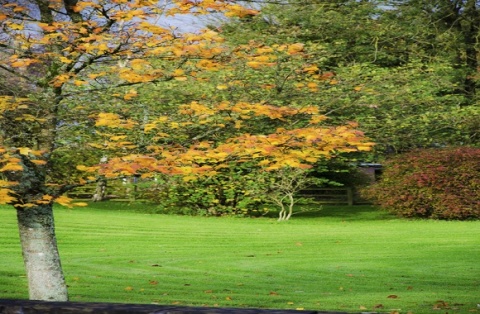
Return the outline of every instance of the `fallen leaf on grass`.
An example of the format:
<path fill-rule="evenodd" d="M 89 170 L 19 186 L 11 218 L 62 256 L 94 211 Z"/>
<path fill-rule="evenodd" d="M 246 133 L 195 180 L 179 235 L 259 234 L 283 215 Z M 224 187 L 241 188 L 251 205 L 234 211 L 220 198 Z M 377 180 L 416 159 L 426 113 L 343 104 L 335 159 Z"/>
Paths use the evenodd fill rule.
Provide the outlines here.
<path fill-rule="evenodd" d="M 155 280 L 151 280 L 150 279 L 149 284 L 153 285 L 157 285 L 158 283 L 159 282 Z"/>
<path fill-rule="evenodd" d="M 450 308 L 448 303 L 442 300 L 437 300 L 433 307 L 434 310 L 446 309 L 449 309 Z"/>
<path fill-rule="evenodd" d="M 272 291 L 268 294 L 272 296 L 276 296 L 279 294 L 276 292 Z"/>
<path fill-rule="evenodd" d="M 126 286 L 124 290 L 126 291 L 130 291 L 134 290 L 134 288 L 130 286 L 127 286 L 127 288 Z"/>
<path fill-rule="evenodd" d="M 392 299 L 396 299 L 399 297 L 396 295 L 390 295 L 386 298 Z"/>

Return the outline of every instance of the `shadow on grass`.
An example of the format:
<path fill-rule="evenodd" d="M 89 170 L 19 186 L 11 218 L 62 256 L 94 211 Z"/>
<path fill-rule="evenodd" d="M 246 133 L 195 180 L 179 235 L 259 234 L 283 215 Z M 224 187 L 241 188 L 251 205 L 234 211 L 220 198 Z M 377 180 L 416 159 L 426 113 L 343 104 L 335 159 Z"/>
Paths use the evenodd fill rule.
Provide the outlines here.
<path fill-rule="evenodd" d="M 352 206 L 340 205 L 331 205 L 309 204 L 307 205 L 297 205 L 292 219 L 316 219 L 314 218 L 330 219 L 334 221 L 360 221 L 383 220 L 387 220 L 396 219 L 397 217 L 372 205 L 356 205 Z M 157 205 L 152 203 L 134 202 L 103 201 L 105 202 L 89 202 L 89 208 L 92 209 L 107 211 L 117 211 L 134 212 L 148 214 L 152 214 L 157 212 Z M 278 218 L 278 212 L 272 211 L 262 216 L 266 218 Z"/>
<path fill-rule="evenodd" d="M 88 209 L 94 209 L 106 211 L 124 211 L 129 212 L 150 213 L 154 213 L 158 205 L 151 203 L 136 201 L 128 202 L 130 201 L 124 201 L 104 200 L 106 201 L 94 202 L 88 202 Z"/>
<path fill-rule="evenodd" d="M 379 209 L 378 207 L 370 205 L 355 205 L 351 206 L 339 205 L 299 205 L 297 209 L 298 213 L 294 214 L 294 219 L 325 218 L 342 221 L 358 221 L 381 220 L 387 220 L 396 219 L 397 217 L 385 211 Z"/>

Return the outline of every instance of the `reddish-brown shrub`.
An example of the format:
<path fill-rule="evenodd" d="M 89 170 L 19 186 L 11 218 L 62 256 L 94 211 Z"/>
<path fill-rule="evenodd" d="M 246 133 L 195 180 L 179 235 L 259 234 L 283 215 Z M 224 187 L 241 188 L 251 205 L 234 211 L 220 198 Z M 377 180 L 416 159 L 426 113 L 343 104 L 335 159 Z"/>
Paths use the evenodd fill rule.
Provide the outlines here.
<path fill-rule="evenodd" d="M 417 150 L 396 156 L 387 161 L 380 181 L 363 191 L 363 196 L 375 202 L 385 209 L 404 217 L 415 217 L 439 219 L 454 219 L 463 220 L 480 218 L 480 148 L 462 147 L 455 148 L 435 149 L 427 149 Z"/>

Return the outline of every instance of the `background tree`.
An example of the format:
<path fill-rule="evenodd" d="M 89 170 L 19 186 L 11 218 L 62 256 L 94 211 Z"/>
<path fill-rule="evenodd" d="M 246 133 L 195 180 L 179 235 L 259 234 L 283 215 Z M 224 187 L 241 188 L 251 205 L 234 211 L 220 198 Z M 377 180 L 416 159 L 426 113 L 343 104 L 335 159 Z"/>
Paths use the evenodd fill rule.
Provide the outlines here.
<path fill-rule="evenodd" d="M 478 102 L 475 91 L 477 76 L 476 58 L 478 54 L 478 46 L 474 34 L 478 34 L 477 3 L 473 1 L 348 1 L 308 1 L 299 6 L 297 2 L 271 2 L 263 8 L 262 13 L 248 20 L 240 20 L 220 26 L 226 37 L 236 43 L 246 43 L 253 35 L 265 42 L 301 42 L 311 54 L 309 62 L 316 67 L 319 73 L 327 76 L 319 94 L 310 93 L 310 99 L 334 121 L 357 120 L 367 135 L 375 140 L 377 153 L 406 151 L 412 148 L 436 145 L 463 144 L 474 145 L 478 144 L 479 115 Z M 291 101 L 301 101 L 301 97 L 297 91 L 284 94 Z"/>

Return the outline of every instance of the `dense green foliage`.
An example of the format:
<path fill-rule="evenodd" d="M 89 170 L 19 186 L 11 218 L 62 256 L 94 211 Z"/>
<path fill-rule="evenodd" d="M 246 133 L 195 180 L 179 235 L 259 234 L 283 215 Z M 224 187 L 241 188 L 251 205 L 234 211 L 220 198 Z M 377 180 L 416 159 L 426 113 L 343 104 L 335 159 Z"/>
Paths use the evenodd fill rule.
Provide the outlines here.
<path fill-rule="evenodd" d="M 386 209 L 403 217 L 414 217 L 444 219 L 465 219 L 480 218 L 480 148 L 461 147 L 446 149 L 430 149 L 418 150 L 396 156 L 386 162 L 381 181 L 366 190 L 365 195 L 372 199 Z"/>
<path fill-rule="evenodd" d="M 251 169 L 244 165 L 243 167 L 231 165 L 231 167 L 222 169 L 220 173 L 213 177 L 200 178 L 194 181 L 184 181 L 182 176 L 173 176 L 169 175 L 161 176 L 157 176 L 156 181 L 145 184 L 145 188 L 143 193 L 139 197 L 146 199 L 155 203 L 158 207 L 156 212 L 161 213 L 166 213 L 208 216 L 220 216 L 227 215 L 242 216 L 259 215 L 265 212 L 264 206 L 260 206 L 264 199 L 263 195 L 249 195 L 251 191 L 255 187 L 265 189 L 265 186 L 256 180 L 255 175 L 259 173 L 257 169 L 251 165 Z"/>
<path fill-rule="evenodd" d="M 262 15 L 222 26 L 222 30 L 228 39 L 236 43 L 246 43 L 253 39 L 271 44 L 283 42 L 302 42 L 311 52 L 307 61 L 316 66 L 321 78 L 318 90 L 289 88 L 275 94 L 268 93 L 276 98 L 299 104 L 312 101 L 335 122 L 340 123 L 350 120 L 358 121 L 361 127 L 377 144 L 377 154 L 382 155 L 386 152 L 402 152 L 415 148 L 436 145 L 479 145 L 480 116 L 477 91 L 478 21 L 479 12 L 474 1 L 362 1 L 344 0 L 331 2 L 319 1 L 307 1 L 300 4 L 296 1 L 271 1 L 262 11 Z M 275 71 L 277 78 L 269 83 L 286 82 L 291 78 L 288 73 L 297 73 L 294 63 Z M 265 82 L 266 78 L 259 74 L 255 81 Z"/>

